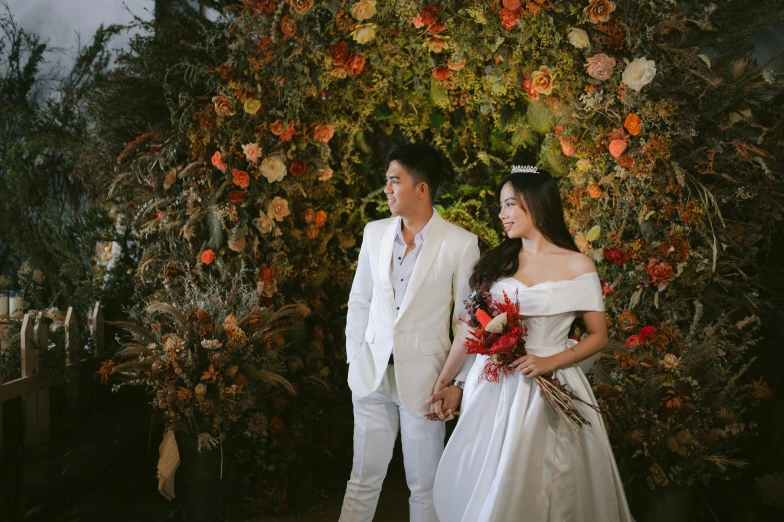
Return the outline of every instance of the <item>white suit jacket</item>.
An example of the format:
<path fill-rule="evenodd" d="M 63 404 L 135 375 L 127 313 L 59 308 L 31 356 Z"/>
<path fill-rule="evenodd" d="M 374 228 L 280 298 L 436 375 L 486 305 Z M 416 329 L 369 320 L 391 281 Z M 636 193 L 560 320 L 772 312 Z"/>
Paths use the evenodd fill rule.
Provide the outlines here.
<path fill-rule="evenodd" d="M 371 222 L 365 228 L 357 268 L 349 298 L 346 331 L 346 348 L 349 365 L 348 383 L 353 393 L 360 397 L 369 395 L 377 389 L 387 368 L 390 354 L 394 354 L 397 390 L 404 409 L 413 416 L 429 410 L 427 403 L 451 347 L 450 330 L 456 334 L 459 320 L 466 313 L 464 301 L 469 296 L 469 278 L 479 257 L 478 238 L 473 234 L 444 220 L 436 213 L 413 269 L 399 313 L 396 308 L 391 277 L 391 265 L 395 235 L 401 218 L 397 217 Z M 471 356 L 457 377 L 464 381 L 473 360 Z"/>

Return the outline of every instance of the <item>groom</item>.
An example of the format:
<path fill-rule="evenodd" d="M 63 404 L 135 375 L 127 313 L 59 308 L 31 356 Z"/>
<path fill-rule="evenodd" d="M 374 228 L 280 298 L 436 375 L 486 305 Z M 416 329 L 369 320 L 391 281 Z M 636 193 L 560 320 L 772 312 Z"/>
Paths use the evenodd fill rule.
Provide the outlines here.
<path fill-rule="evenodd" d="M 438 522 L 433 506 L 432 491 L 438 463 L 444 448 L 445 424 L 428 420 L 422 414 L 430 409 L 426 404 L 451 347 L 450 330 L 455 331 L 459 320 L 465 313 L 464 302 L 469 293 L 469 278 L 479 257 L 478 241 L 476 236 L 444 220 L 433 207 L 433 198 L 441 181 L 443 168 L 440 153 L 426 144 L 410 144 L 396 148 L 388 154 L 385 192 L 390 210 L 395 217 L 369 223 L 365 228 L 356 272 L 349 298 L 346 331 L 346 348 L 349 365 L 348 382 L 352 391 L 354 412 L 354 452 L 353 467 L 344 499 L 340 522 L 372 522 L 397 435 L 400 429 L 407 484 L 411 492 L 409 503 L 411 522 Z M 461 387 L 469 368 L 468 363 L 452 384 Z"/>

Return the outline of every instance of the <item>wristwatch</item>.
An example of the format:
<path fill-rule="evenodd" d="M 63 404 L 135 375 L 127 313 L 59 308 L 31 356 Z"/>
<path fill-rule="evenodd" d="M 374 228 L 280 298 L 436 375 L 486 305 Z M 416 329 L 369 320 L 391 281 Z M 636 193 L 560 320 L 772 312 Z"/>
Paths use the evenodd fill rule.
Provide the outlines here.
<path fill-rule="evenodd" d="M 462 391 L 464 388 L 464 384 L 466 384 L 462 381 L 454 380 L 450 383 L 451 386 L 455 386 L 461 389 Z"/>

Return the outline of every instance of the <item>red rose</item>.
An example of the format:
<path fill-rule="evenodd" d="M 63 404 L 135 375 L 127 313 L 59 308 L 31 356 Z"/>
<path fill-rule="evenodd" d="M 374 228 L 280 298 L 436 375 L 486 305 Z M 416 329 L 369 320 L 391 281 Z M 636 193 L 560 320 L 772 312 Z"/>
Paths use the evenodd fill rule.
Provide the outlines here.
<path fill-rule="evenodd" d="M 437 19 L 438 15 L 438 8 L 432 5 L 429 5 L 420 12 L 418 16 L 421 21 L 424 25 L 430 25 L 435 23 Z"/>
<path fill-rule="evenodd" d="M 650 259 L 647 265 L 647 272 L 651 278 L 651 282 L 656 285 L 661 284 L 666 284 L 673 275 L 673 269 L 670 264 L 661 262 L 655 259 Z"/>
<path fill-rule="evenodd" d="M 349 58 L 349 51 L 347 42 L 341 42 L 339 43 L 330 45 L 330 49 L 329 51 L 334 65 L 344 65 Z"/>
<path fill-rule="evenodd" d="M 650 325 L 644 327 L 639 331 L 638 335 L 640 342 L 645 344 L 649 343 L 655 334 L 658 329 L 654 326 Z"/>
<path fill-rule="evenodd" d="M 294 161 L 290 166 L 290 172 L 294 177 L 298 177 L 304 174 L 306 170 L 307 166 L 303 160 L 299 159 Z"/>
<path fill-rule="evenodd" d="M 228 199 L 234 203 L 241 203 L 244 199 L 246 192 L 243 190 L 230 190 L 228 193 Z"/>
<path fill-rule="evenodd" d="M 267 283 L 271 282 L 274 277 L 275 273 L 275 269 L 267 266 L 265 263 L 260 268 L 258 272 L 258 279 L 263 282 Z"/>
<path fill-rule="evenodd" d="M 628 255 L 620 249 L 611 247 L 604 250 L 604 256 L 606 260 L 616 264 L 620 266 L 624 264 L 628 259 Z"/>
<path fill-rule="evenodd" d="M 513 349 L 517 342 L 517 339 L 513 332 L 507 332 L 497 339 L 494 343 L 491 349 L 491 353 L 511 353 Z"/>
<path fill-rule="evenodd" d="M 625 344 L 626 348 L 631 348 L 639 344 L 640 344 L 640 339 L 638 335 L 632 335 L 627 339 Z"/>

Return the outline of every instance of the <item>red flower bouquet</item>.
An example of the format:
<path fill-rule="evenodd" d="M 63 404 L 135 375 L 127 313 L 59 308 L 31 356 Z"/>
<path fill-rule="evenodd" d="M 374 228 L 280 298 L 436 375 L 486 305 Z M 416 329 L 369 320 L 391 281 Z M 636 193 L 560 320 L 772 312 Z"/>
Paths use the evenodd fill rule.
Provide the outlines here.
<path fill-rule="evenodd" d="M 488 356 L 481 378 L 491 382 L 499 382 L 501 373 L 506 378 L 512 377 L 517 369 L 510 364 L 521 357 L 527 355 L 526 345 L 527 327 L 523 323 L 518 299 L 511 300 L 505 292 L 502 301 L 495 300 L 490 293 L 480 289 L 471 294 L 467 302 L 468 318 L 464 320 L 470 329 L 465 344 L 467 353 Z M 577 406 L 578 401 L 599 412 L 597 407 L 577 397 L 551 373 L 534 378 L 544 396 L 559 415 L 574 430 L 590 423 Z"/>

